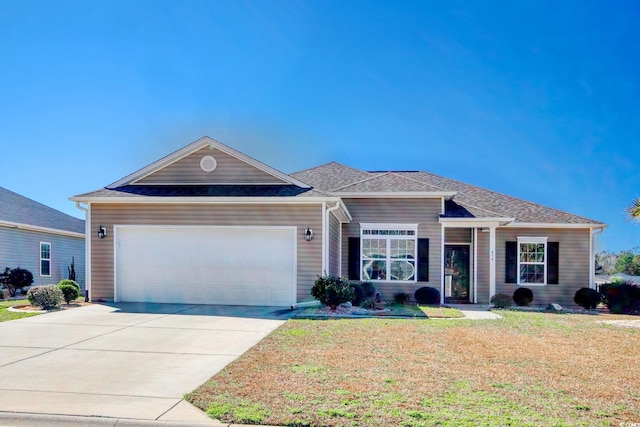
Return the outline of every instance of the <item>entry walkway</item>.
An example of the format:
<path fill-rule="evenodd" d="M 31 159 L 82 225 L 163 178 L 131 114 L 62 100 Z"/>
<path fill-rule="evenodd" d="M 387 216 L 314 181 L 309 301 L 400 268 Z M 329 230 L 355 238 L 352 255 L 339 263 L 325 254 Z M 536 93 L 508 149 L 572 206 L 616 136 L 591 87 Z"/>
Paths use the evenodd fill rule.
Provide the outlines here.
<path fill-rule="evenodd" d="M 490 311 L 490 306 L 486 305 L 470 304 L 445 304 L 449 307 L 457 309 L 461 311 L 465 315 L 464 319 L 477 320 L 493 320 L 503 318 L 499 314 Z"/>

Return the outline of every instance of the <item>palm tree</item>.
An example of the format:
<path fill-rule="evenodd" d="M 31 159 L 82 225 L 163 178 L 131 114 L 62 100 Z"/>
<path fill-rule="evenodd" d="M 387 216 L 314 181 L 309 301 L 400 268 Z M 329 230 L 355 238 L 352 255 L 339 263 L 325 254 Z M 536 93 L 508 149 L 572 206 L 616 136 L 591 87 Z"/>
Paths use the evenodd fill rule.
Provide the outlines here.
<path fill-rule="evenodd" d="M 633 220 L 640 221 L 640 198 L 636 198 L 638 199 L 633 200 L 630 204 L 626 209 L 626 211 L 631 219 Z"/>

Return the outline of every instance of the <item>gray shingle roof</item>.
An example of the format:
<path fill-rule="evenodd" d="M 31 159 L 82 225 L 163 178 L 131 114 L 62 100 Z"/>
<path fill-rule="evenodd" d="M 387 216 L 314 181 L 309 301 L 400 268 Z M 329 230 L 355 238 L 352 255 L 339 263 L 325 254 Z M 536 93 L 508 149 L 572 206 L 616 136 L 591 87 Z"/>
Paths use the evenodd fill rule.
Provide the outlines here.
<path fill-rule="evenodd" d="M 367 172 L 349 167 L 336 162 L 333 162 L 323 165 L 295 173 L 289 175 L 316 188 L 323 191 L 329 191 L 364 180 L 371 178 L 371 174 Z"/>
<path fill-rule="evenodd" d="M 363 180 L 340 187 L 332 190 L 335 194 L 357 192 L 417 192 L 438 191 L 440 190 L 428 184 L 423 183 L 395 173 L 389 172 L 383 173 L 369 174 L 368 178 Z"/>
<path fill-rule="evenodd" d="M 331 194 L 338 195 L 342 192 L 379 192 L 383 191 L 410 192 L 452 191 L 457 193 L 453 201 L 446 203 L 444 216 L 454 218 L 479 218 L 496 217 L 515 218 L 516 222 L 529 223 L 572 224 L 605 224 L 601 222 L 548 207 L 437 175 L 422 171 L 398 172 L 365 172 L 334 162 L 290 175 L 317 188 L 328 190 Z"/>
<path fill-rule="evenodd" d="M 423 171 L 397 171 L 369 172 L 356 169 L 336 162 L 332 162 L 289 175 L 297 181 L 310 185 L 311 190 L 295 186 L 249 186 L 237 185 L 185 186 L 127 186 L 111 189 L 106 188 L 76 196 L 75 199 L 97 198 L 193 197 L 348 197 L 354 193 L 361 195 L 387 193 L 416 193 L 443 192 L 456 193 L 453 200 L 446 203 L 444 217 L 455 218 L 515 218 L 515 222 L 550 224 L 605 224 L 601 222 L 555 209 Z"/>
<path fill-rule="evenodd" d="M 1 187 L 0 188 L 0 220 L 16 223 L 80 233 L 85 233 L 85 221 L 71 216 L 23 196 Z"/>

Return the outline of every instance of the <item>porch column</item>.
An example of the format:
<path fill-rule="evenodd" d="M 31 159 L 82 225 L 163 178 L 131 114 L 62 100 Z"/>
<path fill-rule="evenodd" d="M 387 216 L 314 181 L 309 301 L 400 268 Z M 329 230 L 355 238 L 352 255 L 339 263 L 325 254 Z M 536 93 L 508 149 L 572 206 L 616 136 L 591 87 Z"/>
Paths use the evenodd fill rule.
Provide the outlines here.
<path fill-rule="evenodd" d="M 490 255 L 489 278 L 489 298 L 496 294 L 496 262 L 495 258 L 496 246 L 496 226 L 489 226 L 489 249 Z"/>

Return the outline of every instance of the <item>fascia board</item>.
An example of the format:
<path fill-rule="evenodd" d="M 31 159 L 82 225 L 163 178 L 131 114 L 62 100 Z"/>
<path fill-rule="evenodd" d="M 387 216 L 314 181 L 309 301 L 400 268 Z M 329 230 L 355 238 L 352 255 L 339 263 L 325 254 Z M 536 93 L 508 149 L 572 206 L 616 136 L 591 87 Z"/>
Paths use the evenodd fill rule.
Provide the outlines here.
<path fill-rule="evenodd" d="M 244 154 L 225 145 L 209 137 L 205 136 L 192 143 L 129 175 L 107 186 L 106 188 L 115 188 L 131 184 L 173 163 L 206 146 L 211 146 L 224 152 L 262 171 L 272 175 L 281 180 L 302 188 L 310 188 L 310 186 Z"/>
<path fill-rule="evenodd" d="M 70 231 L 37 226 L 33 225 L 26 224 L 7 221 L 0 221 L 0 227 L 3 227 L 15 229 L 19 229 L 31 231 L 65 236 L 77 238 L 85 238 L 85 234 Z"/>
<path fill-rule="evenodd" d="M 68 199 L 75 202 L 90 203 L 95 203 L 108 204 L 112 203 L 123 204 L 138 204 L 163 203 L 178 204 L 182 203 L 193 204 L 273 204 L 303 204 L 329 202 L 339 202 L 340 198 L 335 198 L 307 197 L 303 198 L 287 197 L 286 198 L 280 197 L 90 197 L 86 198 L 78 197 L 72 197 Z"/>

